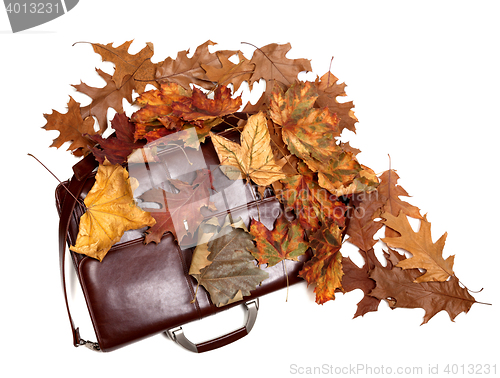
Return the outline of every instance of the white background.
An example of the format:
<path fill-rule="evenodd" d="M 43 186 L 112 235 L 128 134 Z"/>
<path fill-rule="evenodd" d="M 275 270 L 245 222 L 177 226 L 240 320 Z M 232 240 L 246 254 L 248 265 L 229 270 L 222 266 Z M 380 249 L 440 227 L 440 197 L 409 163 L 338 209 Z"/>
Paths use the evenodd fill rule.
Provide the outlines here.
<path fill-rule="evenodd" d="M 295 2 L 273 1 L 191 1 L 187 2 L 83 0 L 64 17 L 24 32 L 11 34 L 6 12 L 0 10 L 1 82 L 1 158 L 2 242 L 0 266 L 1 345 L 0 370 L 3 376 L 86 376 L 161 377 L 209 374 L 231 377 L 292 375 L 291 364 L 301 367 L 328 365 L 335 367 L 363 364 L 373 367 L 428 367 L 438 364 L 441 371 L 448 364 L 495 364 L 500 375 L 498 354 L 499 254 L 498 241 L 499 183 L 498 163 L 500 70 L 498 3 L 493 1 L 410 1 L 308 1 L 304 7 Z M 455 254 L 455 275 L 472 290 L 485 289 L 474 297 L 493 306 L 477 304 L 451 322 L 444 311 L 420 327 L 424 310 L 390 309 L 383 303 L 377 312 L 352 320 L 361 291 L 350 292 L 322 306 L 315 305 L 312 289 L 301 283 L 291 289 L 288 304 L 283 291 L 262 298 L 257 324 L 249 336 L 225 348 L 197 356 L 184 350 L 160 335 L 105 355 L 73 347 L 59 280 L 57 241 L 57 216 L 54 204 L 55 179 L 26 153 L 37 155 L 60 179 L 68 179 L 76 159 L 63 149 L 47 148 L 58 133 L 44 131 L 44 113 L 65 112 L 69 94 L 86 106 L 88 98 L 76 96 L 70 84 L 104 85 L 93 69 L 98 66 L 112 74 L 112 64 L 103 62 L 88 44 L 71 45 L 78 41 L 119 44 L 135 38 L 130 51 L 135 54 L 149 41 L 155 44 L 155 63 L 211 39 L 222 49 L 243 49 L 249 59 L 253 50 L 239 43 L 248 41 L 260 47 L 272 42 L 293 44 L 288 58 L 311 58 L 314 73 L 325 74 L 333 55 L 332 72 L 347 85 L 348 100 L 354 100 L 358 122 L 356 135 L 346 131 L 343 138 L 362 151 L 358 159 L 379 173 L 389 168 L 388 153 L 401 179 L 400 183 L 413 197 L 408 200 L 428 214 L 435 240 L 447 230 L 446 255 Z M 209 319 L 214 334 L 241 325 L 241 310 L 234 310 L 224 323 Z M 85 313 L 75 314 L 84 338 L 95 339 Z M 194 340 L 202 336 L 199 325 L 185 327 Z"/>

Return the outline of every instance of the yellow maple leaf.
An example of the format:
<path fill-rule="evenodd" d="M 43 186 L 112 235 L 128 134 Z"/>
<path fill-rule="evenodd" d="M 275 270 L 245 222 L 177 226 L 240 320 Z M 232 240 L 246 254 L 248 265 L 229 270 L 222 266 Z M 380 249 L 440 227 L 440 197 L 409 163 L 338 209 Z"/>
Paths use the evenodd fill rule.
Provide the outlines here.
<path fill-rule="evenodd" d="M 241 145 L 221 136 L 211 133 L 210 134 L 212 141 L 221 163 L 223 172 L 231 179 L 236 179 L 240 177 L 240 172 L 243 178 L 249 178 L 260 186 L 266 186 L 280 179 L 284 179 L 285 175 L 282 171 L 280 166 L 275 163 L 273 153 L 270 145 L 271 141 L 266 118 L 261 111 L 249 118 L 241 134 Z"/>
<path fill-rule="evenodd" d="M 85 198 L 84 202 L 87 209 L 80 219 L 79 231 L 75 245 L 70 247 L 72 251 L 89 256 L 101 261 L 112 246 L 120 240 L 125 231 L 154 225 L 156 221 L 148 212 L 144 211 L 137 206 L 133 198 L 133 191 L 127 170 L 119 165 L 112 165 L 106 159 L 104 164 L 99 165 L 95 178 L 95 183 Z"/>

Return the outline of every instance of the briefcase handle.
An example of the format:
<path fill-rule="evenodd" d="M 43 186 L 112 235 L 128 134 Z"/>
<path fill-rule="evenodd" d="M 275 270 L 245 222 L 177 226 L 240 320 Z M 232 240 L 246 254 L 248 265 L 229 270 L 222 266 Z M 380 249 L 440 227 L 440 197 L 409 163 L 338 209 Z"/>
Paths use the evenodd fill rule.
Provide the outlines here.
<path fill-rule="evenodd" d="M 241 328 L 227 334 L 208 341 L 197 344 L 195 344 L 188 339 L 184 334 L 182 326 L 172 328 L 166 331 L 165 332 L 169 338 L 181 346 L 190 351 L 197 353 L 201 353 L 216 349 L 229 344 L 242 338 L 248 334 L 254 326 L 257 317 L 259 302 L 257 298 L 244 303 L 244 305 L 247 311 L 246 314 L 246 324 Z"/>

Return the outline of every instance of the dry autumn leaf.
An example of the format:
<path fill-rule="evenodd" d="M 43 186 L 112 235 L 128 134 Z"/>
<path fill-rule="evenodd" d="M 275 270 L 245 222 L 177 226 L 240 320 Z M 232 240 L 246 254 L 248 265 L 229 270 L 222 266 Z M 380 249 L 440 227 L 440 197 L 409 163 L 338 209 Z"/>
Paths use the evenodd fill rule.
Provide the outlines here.
<path fill-rule="evenodd" d="M 281 195 L 281 200 L 288 208 L 293 210 L 302 228 L 311 232 L 314 232 L 319 229 L 320 223 L 335 222 L 342 227 L 345 225 L 345 218 L 346 206 L 321 187 L 315 182 L 313 173 L 302 163 L 297 164 L 298 175 L 294 175 L 282 180 L 283 188 Z"/>
<path fill-rule="evenodd" d="M 142 108 L 132 114 L 131 119 L 135 123 L 152 127 L 159 126 L 163 126 L 168 129 L 177 129 L 184 124 L 177 119 L 173 119 L 172 108 L 172 103 L 177 102 L 189 101 L 188 99 L 192 94 L 192 90 L 187 90 L 175 83 L 162 83 L 160 89 L 151 90 L 143 93 L 136 99 L 134 103 Z M 175 122 L 179 123 L 179 125 L 171 125 Z"/>
<path fill-rule="evenodd" d="M 113 244 L 117 243 L 125 231 L 154 225 L 155 221 L 148 212 L 142 210 L 135 204 L 128 171 L 119 165 L 112 165 L 106 161 L 99 166 L 95 179 L 95 183 L 85 198 L 84 202 L 87 209 L 80 219 L 79 231 L 75 245 L 70 247 L 72 251 L 89 256 L 101 261 L 105 256 Z"/>
<path fill-rule="evenodd" d="M 193 254 L 189 271 L 189 275 L 200 274 L 200 270 L 211 264 L 211 261 L 208 260 L 208 256 L 210 255 L 210 251 L 208 249 L 208 243 L 211 239 L 217 232 L 219 228 L 219 223 L 217 217 L 212 217 L 206 221 L 201 224 L 198 229 L 198 236 L 197 245 L 193 253 Z"/>
<path fill-rule="evenodd" d="M 126 81 L 131 81 L 134 88 L 138 93 L 142 93 L 147 84 L 157 85 L 155 80 L 156 64 L 152 63 L 150 59 L 154 53 L 153 43 L 147 43 L 145 47 L 135 55 L 131 55 L 128 50 L 133 40 L 124 43 L 117 47 L 113 47 L 113 42 L 106 45 L 95 43 L 91 43 L 95 52 L 101 55 L 103 61 L 108 61 L 115 64 L 115 71 L 113 75 L 113 82 L 115 82 L 117 88 L 122 88 Z"/>
<path fill-rule="evenodd" d="M 380 197 L 377 191 L 370 193 L 363 193 L 356 196 L 352 199 L 350 204 L 353 208 L 348 226 L 346 230 L 346 233 L 349 237 L 347 241 L 355 245 L 362 251 L 367 252 L 374 247 L 377 242 L 374 238 L 374 235 L 383 227 L 383 223 L 375 219 L 379 214 L 384 202 Z"/>
<path fill-rule="evenodd" d="M 257 48 L 254 53 L 250 62 L 256 67 L 250 81 L 250 85 L 263 78 L 271 88 L 273 86 L 269 84 L 276 80 L 286 85 L 290 85 L 295 82 L 299 73 L 312 70 L 310 61 L 306 59 L 289 59 L 285 56 L 291 48 L 290 42 L 282 45 L 272 43 L 261 48 Z"/>
<path fill-rule="evenodd" d="M 252 235 L 239 227 L 235 228 L 227 221 L 224 225 L 208 244 L 208 249 L 210 253 L 207 257 L 208 264 L 201 269 L 199 274 L 192 275 L 198 280 L 198 285 L 202 285 L 209 293 L 212 301 L 216 306 L 222 306 L 233 302 L 240 299 L 244 296 L 250 295 L 250 291 L 256 288 L 259 283 L 268 278 L 269 274 L 255 265 L 255 260 L 251 252 L 255 251 Z"/>
<path fill-rule="evenodd" d="M 358 267 L 349 257 L 344 257 L 342 260 L 342 269 L 344 274 L 342 278 L 342 290 L 345 292 L 349 292 L 359 288 L 363 291 L 364 295 L 359 303 L 358 301 L 356 313 L 354 314 L 354 318 L 365 315 L 367 312 L 377 311 L 380 301 L 380 299 L 370 295 L 371 291 L 375 288 L 376 284 L 374 280 L 370 278 L 371 271 L 377 266 L 383 269 L 383 267 L 376 257 L 373 249 L 371 249 L 366 252 L 361 250 L 359 251 L 364 260 L 364 264 L 362 267 Z M 388 261 L 388 269 L 393 265 Z"/>
<path fill-rule="evenodd" d="M 190 89 L 191 84 L 198 85 L 206 89 L 212 89 L 214 85 L 211 80 L 207 77 L 202 65 L 207 65 L 220 67 L 220 63 L 216 55 L 208 51 L 208 46 L 216 44 L 210 40 L 197 47 L 192 57 L 188 58 L 189 50 L 179 52 L 175 60 L 169 57 L 159 64 L 156 74 L 157 81 L 161 83 L 168 82 L 173 82 L 178 84 L 186 89 Z"/>
<path fill-rule="evenodd" d="M 263 110 L 267 110 L 273 89 L 273 84 L 275 81 L 286 87 L 295 82 L 300 72 L 312 71 L 310 61 L 306 59 L 290 59 L 285 56 L 292 47 L 289 43 L 281 45 L 273 43 L 260 48 L 256 48 L 249 63 L 256 65 L 254 71 L 248 82 L 251 89 L 255 82 L 257 82 L 262 79 L 266 84 L 265 91 L 255 105 L 247 104 L 244 111 L 253 112 L 257 112 Z"/>
<path fill-rule="evenodd" d="M 318 172 L 318 184 L 336 196 L 349 195 L 355 193 L 374 190 L 378 184 L 378 179 L 372 170 L 359 164 L 350 146 L 346 146 L 346 151 L 338 144 L 335 138 L 340 136 L 339 120 L 336 114 L 331 112 L 327 107 L 318 109 L 314 107 L 319 95 L 315 86 L 309 82 L 299 82 L 291 85 L 285 93 L 278 85 L 274 87 L 271 98 L 270 112 L 273 122 L 282 126 L 282 137 L 287 146 L 289 151 L 304 161 L 313 172 Z"/>
<path fill-rule="evenodd" d="M 401 212 L 410 217 L 418 219 L 422 219 L 419 208 L 410 204 L 405 201 L 403 201 L 398 197 L 403 196 L 409 197 L 409 195 L 404 188 L 397 184 L 399 177 L 394 169 L 383 172 L 380 178 L 380 183 L 377 190 L 382 199 L 385 201 L 383 212 L 389 213 L 396 217 Z M 397 232 L 386 226 L 385 235 L 387 237 L 399 236 Z"/>
<path fill-rule="evenodd" d="M 86 135 L 94 135 L 94 119 L 90 117 L 83 119 L 81 113 L 80 104 L 71 97 L 68 103 L 68 113 L 62 114 L 54 110 L 52 114 L 43 114 L 48 123 L 43 127 L 46 130 L 57 130 L 60 134 L 53 142 L 50 147 L 60 148 L 65 142 L 71 142 L 67 150 L 72 152 L 75 156 L 82 156 L 89 153 L 94 144 Z"/>
<path fill-rule="evenodd" d="M 117 87 L 115 82 L 112 80 L 112 76 L 97 68 L 96 71 L 101 78 L 107 83 L 103 88 L 91 87 L 82 82 L 77 85 L 72 85 L 76 90 L 89 96 L 92 100 L 90 104 L 81 108 L 82 118 L 95 116 L 99 125 L 99 133 L 102 135 L 107 128 L 108 124 L 107 116 L 108 109 L 112 108 L 118 113 L 123 113 L 123 101 L 124 99 L 130 103 L 132 102 L 132 97 L 133 87 L 131 81 L 126 81 L 122 87 Z"/>
<path fill-rule="evenodd" d="M 337 84 L 338 79 L 332 73 L 328 72 L 320 78 L 316 79 L 315 84 L 317 88 L 319 96 L 318 97 L 316 103 L 320 108 L 324 107 L 328 107 L 331 112 L 336 114 L 339 118 L 339 128 L 341 131 L 345 128 L 355 133 L 355 123 L 358 121 L 352 109 L 354 105 L 352 101 L 339 103 L 337 100 L 337 96 L 346 96 L 345 89 L 346 85 L 345 83 Z"/>
<path fill-rule="evenodd" d="M 213 99 L 207 97 L 207 95 L 197 88 L 193 89 L 192 96 L 185 101 L 172 103 L 173 115 L 187 121 L 202 121 L 213 120 L 219 117 L 236 112 L 241 107 L 242 101 L 240 96 L 233 99 L 231 89 L 225 86 L 218 86 L 215 91 Z"/>
<path fill-rule="evenodd" d="M 361 289 L 364 293 L 354 317 L 376 310 L 384 298 L 391 308 L 424 308 L 424 323 L 441 310 L 446 310 L 452 320 L 461 312 L 467 312 L 475 301 L 453 273 L 454 255 L 444 259 L 442 255 L 446 233 L 435 243 L 431 239 L 430 224 L 417 207 L 399 199 L 409 194 L 397 183 L 399 176 L 391 168 L 378 177 L 371 169 L 359 163 L 355 155 L 361 152 L 338 139 L 345 128 L 356 133 L 353 101 L 339 103 L 338 98 L 345 95 L 345 85 L 329 72 L 312 82 L 298 81 L 298 73 L 312 70 L 308 59 L 287 59 L 290 44 L 271 44 L 255 50 L 250 61 L 239 51 L 212 51 L 213 41 L 204 42 L 189 58 L 189 50 L 156 64 L 152 62 L 153 46 L 150 42 L 136 54 L 129 54 L 130 40 L 117 47 L 92 43 L 94 51 L 116 67 L 112 75 L 97 68 L 97 75 L 106 82 L 103 88 L 94 88 L 82 82 L 72 87 L 91 98 L 90 104 L 82 107 L 70 97 L 67 114 L 55 112 L 46 116 L 45 129 L 61 132 L 52 145 L 58 148 L 66 142 L 74 155 L 81 156 L 93 153 L 100 165 L 94 186 L 85 200 L 88 209 L 81 218 L 79 235 L 72 250 L 101 260 L 126 230 L 150 226 L 144 241 L 159 243 L 165 232 L 173 233 L 181 247 L 196 245 L 189 272 L 208 292 L 214 304 L 220 306 L 241 300 L 269 276 L 259 265 L 273 266 L 282 261 L 286 273 L 286 260 L 297 260 L 309 247 L 313 254 L 298 273 L 314 290 L 318 305 L 334 299 L 336 293 Z M 157 142 L 136 151 L 135 158 L 142 163 L 158 162 L 159 151 L 171 144 L 185 152 L 185 148 L 200 149 L 200 143 L 211 140 L 221 164 L 219 169 L 231 180 L 242 178 L 257 184 L 256 192 L 267 201 L 271 199 L 270 184 L 286 213 L 293 211 L 295 219 L 287 222 L 284 215 L 277 219 L 272 230 L 267 229 L 256 205 L 259 221 L 252 219 L 249 233 L 242 221 L 230 225 L 229 216 L 221 228 L 216 217 L 207 220 L 207 215 L 216 208 L 210 200 L 212 177 L 208 170 L 197 171 L 193 181 L 170 180 L 143 194 L 139 199 L 158 205 L 148 213 L 135 205 L 127 171 L 115 164 L 122 163 L 133 150 L 146 142 Z M 256 104 L 248 103 L 243 110 L 250 118 L 240 117 L 241 98 L 233 95 L 246 82 L 250 90 L 257 81 L 265 82 L 265 91 Z M 388 264 L 384 267 L 375 255 L 376 233 L 385 224 L 385 242 L 389 246 L 406 250 L 414 256 L 407 258 L 391 249 L 384 253 Z M 344 233 L 358 249 L 365 263 L 360 267 L 340 252 Z M 129 118 L 123 113 L 123 99 L 131 103 L 134 91 L 140 95 L 133 104 L 141 107 Z M 211 131 L 231 128 L 241 133 L 240 144 Z M 104 139 L 110 108 L 118 113 L 110 123 L 115 133 Z M 418 232 L 413 231 L 407 217 L 419 219 L 421 226 Z M 209 160 L 216 158 L 210 145 L 202 153 L 209 151 Z M 156 89 L 145 91 L 146 84 L 152 84 Z M 168 142 L 157 139 L 169 135 Z"/>
<path fill-rule="evenodd" d="M 173 179 L 169 180 L 173 187 L 172 192 L 168 192 L 160 188 L 155 188 L 147 191 L 138 198 L 146 203 L 154 203 L 160 206 L 160 209 L 146 208 L 156 220 L 156 224 L 146 232 L 145 244 L 152 242 L 160 243 L 162 235 L 167 232 L 171 232 L 180 244 L 186 236 L 193 236 L 204 217 L 200 210 L 204 208 L 213 211 L 217 210 L 210 200 L 210 188 L 212 187 L 211 176 L 207 169 L 196 171 L 196 176 L 191 184 L 178 180 Z"/>
<path fill-rule="evenodd" d="M 412 269 L 404 270 L 396 266 L 406 261 L 405 257 L 393 250 L 389 249 L 389 259 L 395 266 L 390 269 L 377 266 L 371 271 L 370 276 L 376 283 L 376 287 L 371 291 L 370 295 L 380 299 L 386 299 L 391 308 L 422 308 L 426 311 L 422 325 L 426 323 L 435 315 L 444 309 L 447 312 L 452 320 L 459 314 L 463 312 L 467 313 L 471 307 L 476 302 L 466 289 L 461 287 L 457 278 L 453 275 L 447 282 L 427 282 L 415 283 L 421 274 L 418 269 Z"/>
<path fill-rule="evenodd" d="M 300 277 L 304 278 L 309 285 L 311 284 L 315 285 L 316 303 L 323 304 L 330 300 L 335 300 L 335 290 L 342 290 L 342 278 L 344 274 L 342 268 L 342 255 L 340 251 L 341 246 L 342 230 L 334 223 L 328 225 L 324 225 L 314 234 L 309 239 L 309 244 L 315 254 L 310 260 L 305 263 L 303 268 L 299 273 Z"/>
<path fill-rule="evenodd" d="M 286 259 L 294 261 L 298 261 L 298 257 L 305 253 L 308 248 L 308 243 L 303 239 L 304 232 L 300 226 L 299 222 L 295 220 L 291 222 L 287 220 L 283 213 L 275 222 L 273 230 L 268 230 L 266 226 L 253 218 L 250 227 L 250 232 L 255 238 L 257 250 L 252 253 L 257 260 L 259 264 L 266 264 L 270 267 Z"/>
<path fill-rule="evenodd" d="M 358 189 L 357 184 L 353 182 L 356 177 L 362 171 L 362 167 L 351 152 L 341 152 L 340 153 L 330 158 L 327 163 L 309 163 L 309 166 L 318 172 L 318 181 L 319 185 L 334 194 L 340 196 L 355 193 Z M 364 192 L 365 187 L 360 189 Z M 373 177 L 375 176 L 373 172 Z"/>
<path fill-rule="evenodd" d="M 251 116 L 248 120 L 241 134 L 241 145 L 221 136 L 211 133 L 210 136 L 222 166 L 230 166 L 238 169 L 243 178 L 248 178 L 260 186 L 267 186 L 277 180 L 285 178 L 279 166 L 275 163 L 270 143 L 270 138 L 267 126 L 267 121 L 263 113 L 262 112 Z M 235 175 L 235 171 L 223 169 L 224 173 L 231 179 L 237 179 L 239 175 Z"/>
<path fill-rule="evenodd" d="M 408 221 L 407 216 L 400 212 L 398 218 L 387 212 L 380 216 L 385 219 L 384 223 L 389 227 L 400 233 L 401 237 L 388 237 L 381 239 L 389 246 L 395 248 L 403 248 L 414 256 L 399 262 L 397 266 L 403 269 L 407 269 L 416 268 L 425 269 L 426 273 L 416 278 L 415 282 L 419 283 L 433 281 L 446 281 L 450 276 L 454 276 L 453 267 L 454 255 L 450 256 L 445 260 L 442 255 L 443 250 L 447 234 L 443 234 L 437 242 L 433 243 L 431 235 L 431 225 L 424 216 L 420 223 L 420 230 L 415 234 Z"/>
<path fill-rule="evenodd" d="M 131 120 L 136 123 L 135 139 L 146 139 L 151 142 L 164 136 L 196 126 L 199 141 L 203 143 L 211 128 L 221 123 L 223 116 L 236 112 L 241 107 L 241 97 L 232 98 L 231 90 L 227 87 L 221 86 L 216 89 L 213 98 L 209 98 L 207 94 L 196 88 L 188 91 L 176 83 L 163 83 L 160 89 L 145 92 L 134 102 L 142 108 L 132 114 Z M 194 143 L 186 143 L 190 146 Z"/>
<path fill-rule="evenodd" d="M 239 89 L 242 83 L 249 80 L 253 73 L 256 64 L 251 63 L 245 58 L 241 52 L 237 52 L 239 60 L 237 64 L 230 61 L 229 59 L 235 52 L 218 51 L 216 54 L 221 64 L 221 68 L 211 65 L 200 64 L 201 66 L 206 72 L 207 78 L 213 82 L 216 82 L 219 86 L 233 84 L 235 93 Z"/>
<path fill-rule="evenodd" d="M 117 113 L 111 122 L 111 127 L 115 130 L 115 134 L 105 139 L 100 134 L 88 137 L 99 145 L 92 148 L 92 152 L 98 161 L 103 164 L 106 158 L 111 164 L 121 164 L 126 161 L 128 156 L 136 149 L 144 146 L 144 143 L 134 142 L 134 138 L 135 126 L 124 113 Z"/>
<path fill-rule="evenodd" d="M 345 177 L 349 175 L 343 175 L 338 170 L 334 174 L 339 177 L 339 181 L 331 181 L 335 176 L 329 174 L 329 172 L 318 172 L 318 176 L 320 176 L 319 184 L 328 190 L 333 194 L 337 196 L 343 196 L 375 191 L 379 184 L 379 180 L 373 170 L 363 165 L 360 165 L 361 169 L 350 184 L 342 183 L 346 181 L 349 182 Z"/>
<path fill-rule="evenodd" d="M 299 82 L 291 85 L 285 93 L 277 84 L 273 87 L 270 106 L 270 114 L 272 121 L 281 126 L 283 141 L 287 144 L 289 151 L 307 163 L 316 159 L 325 164 L 333 157 L 339 154 L 340 148 L 336 143 L 335 137 L 341 136 L 338 126 L 338 118 L 326 108 L 320 109 L 313 107 L 318 95 L 315 86 L 309 82 Z"/>

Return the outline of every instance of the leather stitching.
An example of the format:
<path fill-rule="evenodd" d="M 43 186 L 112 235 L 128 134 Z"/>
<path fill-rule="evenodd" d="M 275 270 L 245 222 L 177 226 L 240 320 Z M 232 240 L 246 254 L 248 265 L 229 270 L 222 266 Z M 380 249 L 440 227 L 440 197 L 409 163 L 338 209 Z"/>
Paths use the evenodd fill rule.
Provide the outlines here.
<path fill-rule="evenodd" d="M 194 304 L 198 314 L 198 318 L 200 319 L 202 318 L 201 311 L 197 297 L 195 297 L 195 292 L 193 289 L 190 277 L 188 272 L 188 268 L 184 258 L 184 256 L 178 244 L 176 244 L 176 248 L 179 256 L 179 258 L 183 267 L 184 276 L 186 280 L 186 283 L 191 294 L 192 298 L 194 298 Z"/>

